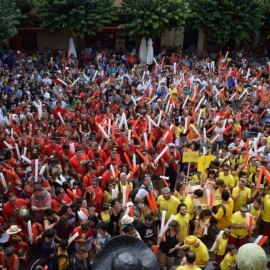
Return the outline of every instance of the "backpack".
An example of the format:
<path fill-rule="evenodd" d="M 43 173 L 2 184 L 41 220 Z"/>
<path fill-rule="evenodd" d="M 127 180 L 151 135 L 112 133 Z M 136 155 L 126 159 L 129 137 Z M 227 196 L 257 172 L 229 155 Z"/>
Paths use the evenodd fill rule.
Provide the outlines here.
<path fill-rule="evenodd" d="M 48 269 L 51 270 L 57 270 L 59 269 L 58 260 L 60 258 L 64 258 L 68 259 L 68 256 L 64 254 L 58 255 L 57 256 L 58 251 L 58 247 L 54 255 L 50 261 L 48 265 Z"/>

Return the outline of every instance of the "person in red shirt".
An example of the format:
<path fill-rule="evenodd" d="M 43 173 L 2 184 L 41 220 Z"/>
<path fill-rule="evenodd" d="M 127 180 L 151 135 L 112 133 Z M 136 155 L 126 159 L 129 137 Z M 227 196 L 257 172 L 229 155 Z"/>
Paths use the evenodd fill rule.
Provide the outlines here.
<path fill-rule="evenodd" d="M 121 164 L 122 166 L 122 163 L 120 157 L 117 156 L 117 152 L 116 151 L 112 151 L 110 156 L 105 163 L 105 165 L 106 167 L 108 163 L 111 163 L 116 166 L 117 169 Z"/>
<path fill-rule="evenodd" d="M 77 247 L 79 246 L 83 246 L 89 252 L 92 247 L 91 240 L 94 234 L 93 235 L 93 231 L 90 225 L 90 221 L 86 220 L 88 221 L 83 221 L 80 226 L 76 227 L 73 231 L 73 235 L 77 233 L 78 233 L 78 237 L 73 241 L 75 242 Z"/>
<path fill-rule="evenodd" d="M 128 138 L 127 138 L 125 130 L 121 130 L 120 136 L 121 137 L 116 140 L 116 141 L 118 145 L 118 152 L 122 157 L 123 155 L 125 147 L 126 148 L 128 140 Z"/>
<path fill-rule="evenodd" d="M 93 142 L 91 146 L 91 148 L 87 154 L 89 158 L 89 159 L 94 160 L 94 153 L 99 153 L 100 157 L 104 163 L 106 162 L 108 158 L 107 155 L 103 149 L 99 149 L 99 144 L 97 142 Z"/>
<path fill-rule="evenodd" d="M 56 195 L 52 201 L 52 208 L 55 212 L 56 214 L 60 216 L 63 215 L 62 208 L 63 205 L 70 206 L 73 204 L 73 200 L 67 195 L 62 187 L 57 187 L 55 190 L 55 195 Z"/>
<path fill-rule="evenodd" d="M 113 167 L 113 164 L 112 163 L 108 163 L 106 166 L 107 170 L 102 174 L 101 182 L 101 186 L 104 190 L 105 188 L 107 183 L 112 181 L 114 180 L 112 171 L 111 170 L 111 164 Z"/>
<path fill-rule="evenodd" d="M 72 166 L 75 172 L 79 174 L 78 175 L 81 179 L 86 175 L 87 171 L 87 165 L 89 162 L 88 156 L 83 153 L 82 148 L 78 146 L 75 150 L 75 154 L 69 161 L 70 166 Z"/>
<path fill-rule="evenodd" d="M 7 202 L 4 204 L 3 213 L 5 220 L 8 224 L 10 223 L 10 219 L 11 217 L 15 217 L 18 225 L 23 225 L 23 222 L 19 214 L 22 207 L 28 207 L 28 202 L 27 204 L 26 200 L 18 198 L 17 197 L 14 193 L 10 193 L 8 196 L 8 202 Z"/>
<path fill-rule="evenodd" d="M 97 124 L 102 123 L 107 123 L 107 125 L 109 121 L 109 117 L 106 115 L 106 111 L 104 110 L 102 110 L 100 116 L 99 114 L 96 118 L 96 122 Z"/>
<path fill-rule="evenodd" d="M 60 151 L 58 155 L 58 158 L 60 162 L 62 167 L 63 167 L 65 163 L 68 163 L 71 158 L 72 157 L 76 154 L 72 151 L 70 149 L 69 145 L 63 145 L 63 150 Z"/>
<path fill-rule="evenodd" d="M 65 115 L 66 113 L 65 108 L 62 108 L 61 106 L 61 102 L 59 101 L 56 102 L 56 106 L 52 111 L 53 116 L 54 114 L 55 119 L 58 119 L 59 118 L 58 113 L 60 112 L 61 115 L 63 119 L 65 119 Z"/>
<path fill-rule="evenodd" d="M 100 183 L 100 182 L 99 178 L 94 178 L 92 182 L 92 186 L 88 187 L 86 191 L 85 192 L 85 197 L 88 203 L 88 205 L 96 207 L 96 211 L 100 216 L 101 212 L 101 209 L 103 197 L 103 192 L 101 188 L 99 187 Z M 88 191 L 92 191 L 94 194 L 94 196 L 88 196 L 89 193 Z M 90 202 L 88 198 L 88 197 L 92 200 Z"/>
<path fill-rule="evenodd" d="M 15 251 L 15 253 L 18 257 L 21 265 L 27 266 L 29 259 L 28 255 L 29 247 L 26 243 L 22 241 L 22 238 L 18 235 L 13 235 L 11 238 L 12 246 Z"/>
<path fill-rule="evenodd" d="M 0 267 L 1 269 L 18 270 L 20 265 L 18 257 L 15 253 L 15 251 L 12 247 L 8 247 L 4 250 L 5 251 L 0 253 Z"/>
<path fill-rule="evenodd" d="M 170 143 L 169 148 L 165 154 L 164 153 L 163 157 L 165 161 L 166 171 L 165 175 L 169 177 L 170 188 L 173 193 L 174 191 L 177 174 L 177 168 L 178 164 L 180 161 L 181 157 L 179 152 L 177 150 L 176 152 L 175 145 Z"/>
<path fill-rule="evenodd" d="M 90 163 L 88 167 L 88 172 L 83 178 L 83 188 L 84 190 L 88 188 L 88 187 L 92 185 L 92 180 L 96 177 L 95 172 L 95 165 L 92 163 Z"/>
<path fill-rule="evenodd" d="M 51 142 L 50 145 L 45 146 L 45 148 L 43 152 L 43 154 L 49 158 L 52 156 L 56 157 L 57 158 L 59 157 L 59 153 L 62 149 L 62 146 L 61 146 L 57 144 L 56 143 L 56 138 L 51 138 Z"/>

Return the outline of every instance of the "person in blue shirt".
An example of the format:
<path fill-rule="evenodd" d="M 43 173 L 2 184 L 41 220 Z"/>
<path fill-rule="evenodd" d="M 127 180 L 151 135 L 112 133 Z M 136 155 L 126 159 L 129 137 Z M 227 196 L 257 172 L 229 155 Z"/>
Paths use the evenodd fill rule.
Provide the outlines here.
<path fill-rule="evenodd" d="M 165 98 L 168 92 L 168 87 L 164 84 L 166 84 L 166 81 L 161 81 L 160 86 L 159 86 L 156 94 L 159 98 L 161 95 L 164 99 Z"/>

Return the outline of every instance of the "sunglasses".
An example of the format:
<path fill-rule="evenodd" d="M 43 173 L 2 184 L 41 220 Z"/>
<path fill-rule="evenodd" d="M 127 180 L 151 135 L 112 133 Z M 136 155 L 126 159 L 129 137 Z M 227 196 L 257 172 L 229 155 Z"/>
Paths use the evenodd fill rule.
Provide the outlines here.
<path fill-rule="evenodd" d="M 249 211 L 241 211 L 241 213 L 247 213 Z"/>
<path fill-rule="evenodd" d="M 229 170 L 222 170 L 225 172 L 229 172 Z"/>
<path fill-rule="evenodd" d="M 150 174 L 146 174 L 145 177 L 150 177 Z"/>

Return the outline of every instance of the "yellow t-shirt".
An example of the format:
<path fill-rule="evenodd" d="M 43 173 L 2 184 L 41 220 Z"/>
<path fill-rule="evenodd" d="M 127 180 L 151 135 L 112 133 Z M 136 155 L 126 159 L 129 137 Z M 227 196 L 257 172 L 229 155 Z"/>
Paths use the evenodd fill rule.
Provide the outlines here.
<path fill-rule="evenodd" d="M 112 200 L 112 195 L 106 190 L 103 192 L 107 194 L 106 201 L 107 202 L 111 202 Z"/>
<path fill-rule="evenodd" d="M 238 212 L 234 213 L 232 217 L 231 223 L 233 223 L 239 225 L 246 225 L 248 224 L 247 219 L 245 216 L 244 218 L 239 210 Z M 231 228 L 231 236 L 235 237 L 236 239 L 239 236 L 241 238 L 245 237 L 248 233 L 248 230 L 244 229 L 237 229 Z"/>
<path fill-rule="evenodd" d="M 250 200 L 251 196 L 251 189 L 247 187 L 245 187 L 245 189 L 241 191 L 240 197 L 235 201 L 234 202 L 234 210 L 235 212 L 240 211 L 241 207 L 242 206 L 247 204 L 247 199 L 246 194 L 248 194 L 248 197 Z M 233 188 L 232 195 L 234 198 L 234 196 L 238 196 L 239 188 L 239 186 Z"/>
<path fill-rule="evenodd" d="M 193 267 L 187 266 L 189 265 L 183 265 L 185 266 L 180 266 L 175 269 L 178 270 L 201 270 L 201 268 L 198 268 L 198 267 L 194 265 Z"/>
<path fill-rule="evenodd" d="M 229 225 L 230 227 L 233 211 L 234 203 L 232 198 L 229 198 L 229 203 L 227 204 L 223 204 L 223 205 L 226 209 L 226 213 L 224 216 L 224 212 L 222 207 L 219 207 L 218 210 L 217 214 L 215 216 L 218 221 L 217 226 L 218 229 L 222 230 L 225 228 L 229 228 Z"/>
<path fill-rule="evenodd" d="M 200 246 L 197 248 L 193 247 L 195 246 L 190 247 L 190 250 L 194 251 L 196 255 L 196 261 L 209 261 L 209 255 L 208 250 L 204 243 L 201 242 L 202 241 L 198 239 L 199 243 L 200 242 Z M 196 264 L 197 267 L 203 267 L 206 265 L 198 265 Z"/>
<path fill-rule="evenodd" d="M 263 209 L 261 215 L 262 213 L 262 219 L 266 222 L 270 222 L 270 195 L 269 194 L 265 195 L 265 196 L 263 200 Z"/>
<path fill-rule="evenodd" d="M 104 213 L 102 210 L 101 215 L 101 217 L 103 222 L 109 222 L 110 220 L 110 213 Z"/>
<path fill-rule="evenodd" d="M 234 181 L 235 183 L 234 178 L 231 174 L 230 174 L 226 176 L 225 177 L 224 172 L 220 172 L 219 175 L 219 179 L 222 179 L 227 186 L 234 187 Z"/>
<path fill-rule="evenodd" d="M 195 234 L 194 235 L 198 238 L 202 238 L 204 233 L 204 229 L 206 224 L 206 221 L 202 222 L 204 221 L 197 219 L 195 219 L 195 225 L 198 221 L 199 223 L 200 230 L 198 234 L 193 233 Z"/>
<path fill-rule="evenodd" d="M 184 200 L 183 203 L 186 204 L 187 208 L 187 212 L 189 213 L 193 211 L 194 209 L 194 202 L 192 198 L 191 199 L 190 195 L 187 195 Z M 194 215 L 193 213 L 191 214 L 190 215 L 190 220 L 193 219 Z"/>
<path fill-rule="evenodd" d="M 179 199 L 179 201 L 183 200 L 185 197 L 186 195 L 184 191 L 183 194 L 184 195 L 180 195 L 178 191 L 175 190 L 176 194 L 177 192 L 177 197 L 175 198 Z"/>
<path fill-rule="evenodd" d="M 168 91 L 169 89 L 169 94 L 173 96 L 174 99 L 176 99 L 178 93 L 176 88 L 173 89 L 169 88 Z"/>
<path fill-rule="evenodd" d="M 169 200 L 165 200 L 162 194 L 161 196 L 159 196 L 157 201 L 157 205 L 159 208 L 160 213 L 162 216 L 162 210 L 167 211 L 166 214 L 165 221 L 166 223 L 169 219 L 171 215 L 176 215 L 177 213 L 177 209 L 180 202 L 176 197 L 172 196 L 171 195 Z"/>
<path fill-rule="evenodd" d="M 188 235 L 188 228 L 189 226 L 190 216 L 187 212 L 185 216 L 181 216 L 179 213 L 175 216 L 174 220 L 176 220 L 180 226 L 181 236 L 182 234 L 183 239 L 185 239 Z"/>
<path fill-rule="evenodd" d="M 215 253 L 218 255 L 224 255 L 225 253 L 228 242 L 228 237 L 227 239 L 223 239 L 222 236 L 219 242 L 218 249 L 220 250 L 216 251 L 215 249 Z"/>
<path fill-rule="evenodd" d="M 251 163 L 249 166 L 249 174 L 253 174 L 256 173 L 257 167 L 258 166 L 251 166 Z"/>
<path fill-rule="evenodd" d="M 177 127 L 176 136 L 177 137 L 184 131 L 184 127 Z"/>
<path fill-rule="evenodd" d="M 243 163 L 244 165 L 245 159 L 247 157 L 242 157 L 242 155 L 240 155 L 240 157 L 238 159 L 237 163 L 242 165 Z"/>
<path fill-rule="evenodd" d="M 66 250 L 64 254 L 64 255 L 68 256 L 64 258 L 58 258 L 58 269 L 60 270 L 62 270 L 66 269 L 69 263 L 68 254 Z M 59 252 L 61 251 L 58 249 L 57 255 L 61 255 L 60 254 L 62 255 L 63 254 Z"/>
<path fill-rule="evenodd" d="M 123 185 L 120 181 L 119 184 L 116 184 L 115 188 L 119 190 L 119 186 L 120 184 L 120 189 L 119 194 L 121 190 L 121 195 L 123 192 Z M 133 190 L 133 185 L 130 181 L 129 183 L 131 187 L 130 188 L 130 193 L 131 195 L 131 191 Z M 122 195 L 119 201 L 121 204 L 123 202 Z M 125 186 L 127 187 L 128 186 L 128 182 L 127 181 Z M 129 201 L 131 200 L 130 198 Z"/>
<path fill-rule="evenodd" d="M 256 210 L 253 204 L 254 203 L 248 205 L 248 209 L 249 213 L 250 213 L 255 217 L 257 217 L 257 221 L 254 220 L 256 219 L 253 219 L 253 223 L 254 225 L 258 222 L 259 218 L 261 215 L 261 208 L 258 209 L 260 210 Z"/>
<path fill-rule="evenodd" d="M 237 254 L 234 254 L 233 256 L 229 253 L 231 252 L 228 252 L 222 261 L 220 265 L 221 270 L 229 270 L 231 269 L 231 265 L 233 265 L 235 263 Z"/>

